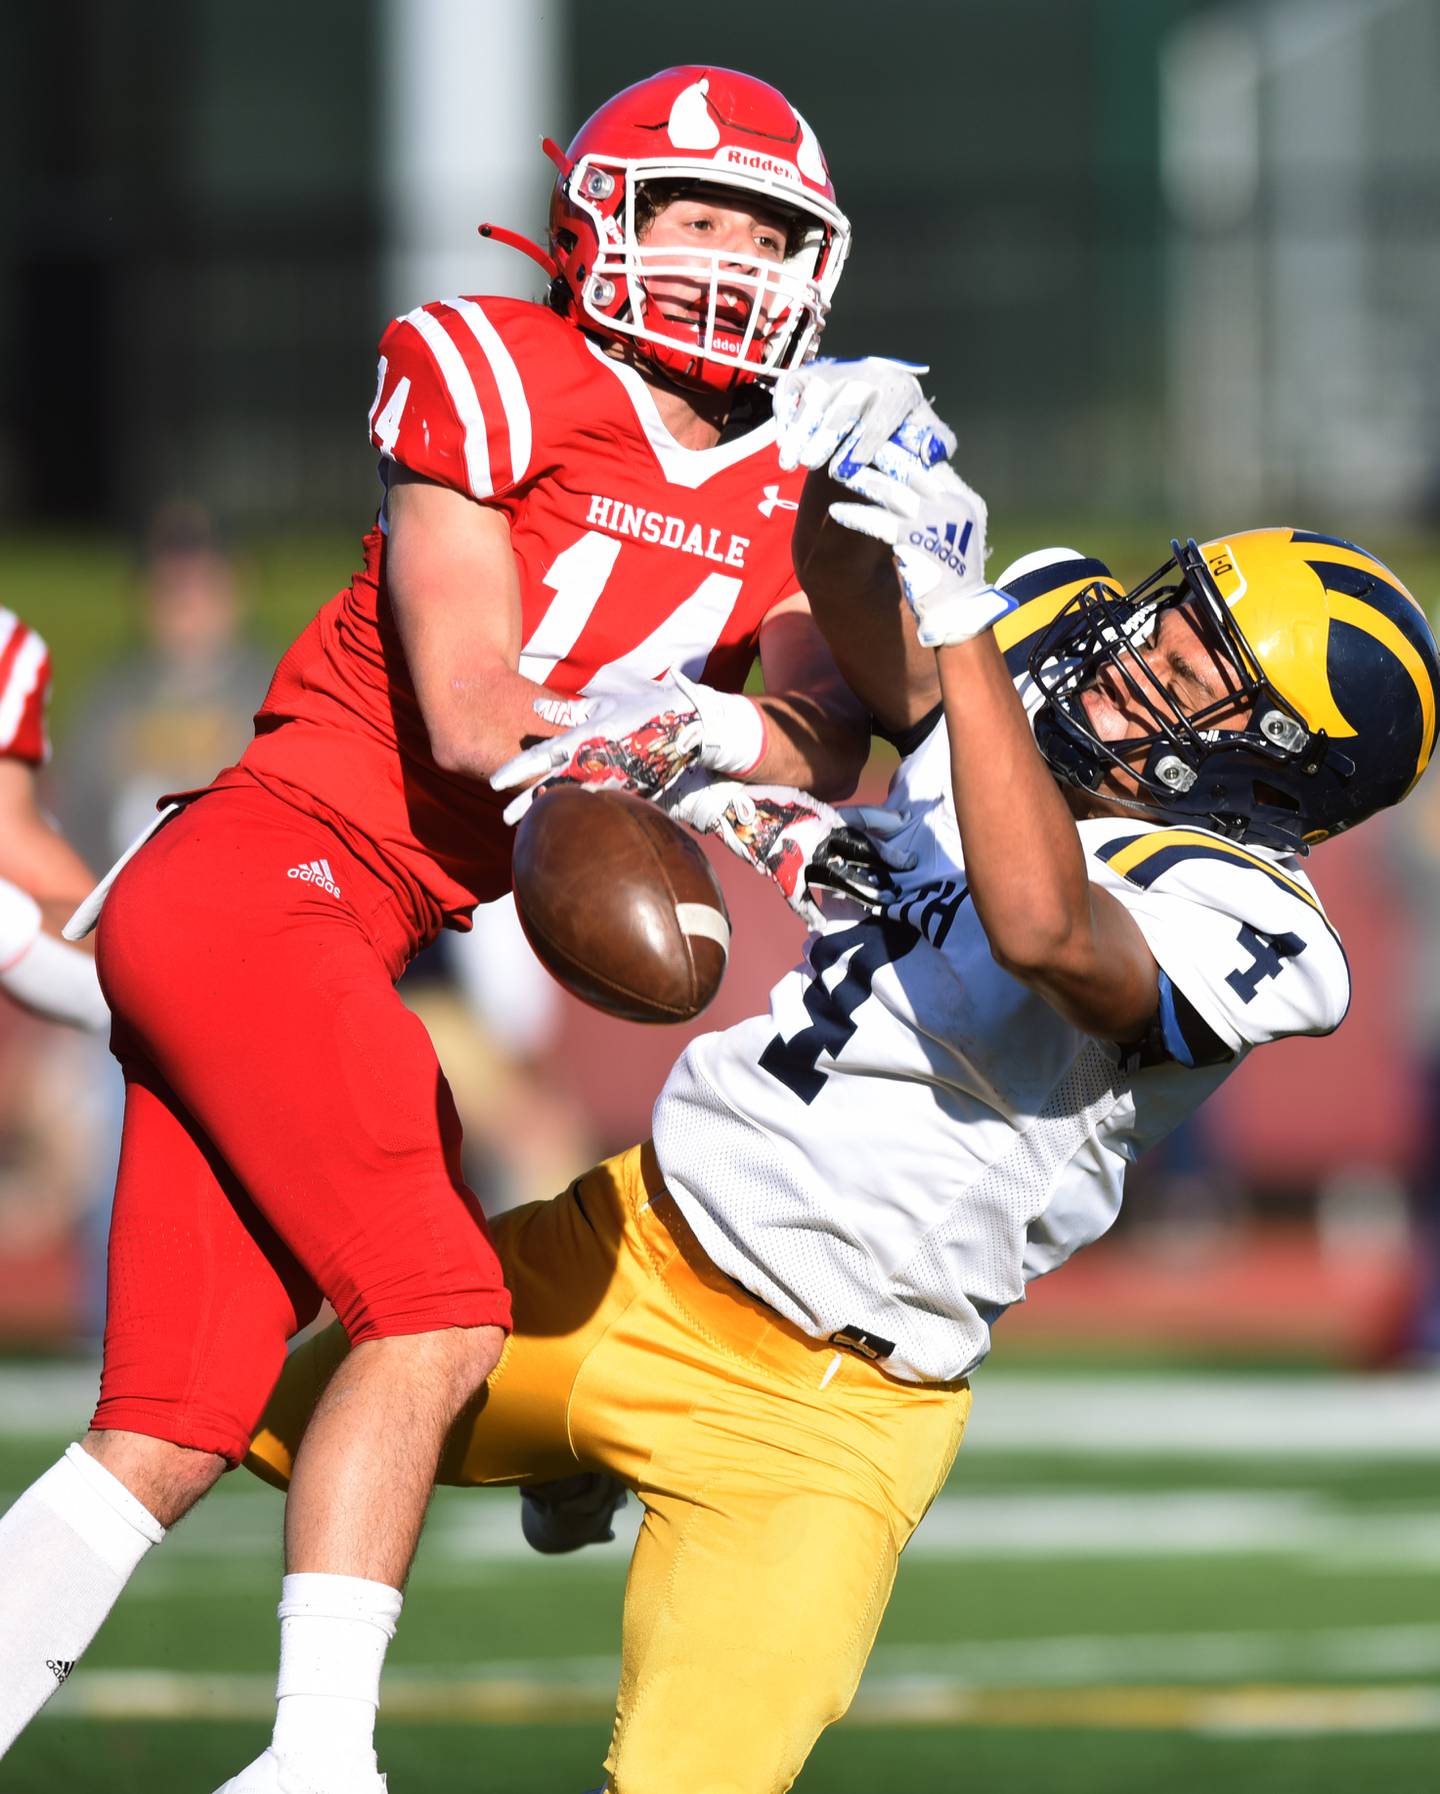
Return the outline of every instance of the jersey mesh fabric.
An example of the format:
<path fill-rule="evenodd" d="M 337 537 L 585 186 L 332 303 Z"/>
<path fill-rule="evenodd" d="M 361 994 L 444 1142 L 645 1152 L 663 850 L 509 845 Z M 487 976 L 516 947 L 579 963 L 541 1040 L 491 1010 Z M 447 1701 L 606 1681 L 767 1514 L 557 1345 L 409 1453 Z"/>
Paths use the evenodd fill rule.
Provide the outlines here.
<path fill-rule="evenodd" d="M 933 1220 L 908 1258 L 890 1271 L 849 1232 L 816 1209 L 812 1192 L 792 1168 L 792 1156 L 766 1130 L 732 1106 L 688 1056 L 672 1075 L 656 1114 L 656 1143 L 663 1165 L 684 1168 L 704 1164 L 704 1197 L 690 1187 L 682 1170 L 668 1171 L 670 1188 L 708 1253 L 745 1287 L 815 1337 L 857 1327 L 893 1343 L 884 1369 L 906 1380 L 943 1381 L 966 1375 L 989 1353 L 991 1321 L 1023 1296 L 1029 1277 L 1053 1268 L 1107 1229 L 1119 1207 L 1120 1168 L 1095 1137 L 1102 1124 L 1127 1102 L 1128 1086 L 1112 1049 L 1092 1041 L 1081 1049 L 1037 1114 L 1004 1155 Z M 1088 1152 L 1113 1199 L 1090 1204 L 1050 1232 L 1044 1218 L 1063 1176 Z"/>
<path fill-rule="evenodd" d="M 1028 1237 L 1043 1219 L 1058 1180 L 1115 1105 L 1124 1085 L 1114 1054 L 1097 1042 L 1091 1042 L 1071 1065 L 1030 1127 L 1017 1137 L 1009 1152 L 949 1209 L 894 1280 L 897 1296 L 923 1316 L 944 1316 L 952 1309 L 957 1255 L 970 1260 L 978 1240 L 985 1299 L 977 1304 L 978 1326 L 959 1322 L 969 1369 L 989 1350 L 989 1325 L 1001 1309 L 1024 1297 L 1024 1275 L 1018 1278 L 1010 1242 L 1018 1232 Z M 927 1348 L 922 1329 L 911 1328 L 908 1358 L 923 1358 Z M 1089 1238 L 1066 1238 L 1062 1257 L 1068 1257 Z"/>

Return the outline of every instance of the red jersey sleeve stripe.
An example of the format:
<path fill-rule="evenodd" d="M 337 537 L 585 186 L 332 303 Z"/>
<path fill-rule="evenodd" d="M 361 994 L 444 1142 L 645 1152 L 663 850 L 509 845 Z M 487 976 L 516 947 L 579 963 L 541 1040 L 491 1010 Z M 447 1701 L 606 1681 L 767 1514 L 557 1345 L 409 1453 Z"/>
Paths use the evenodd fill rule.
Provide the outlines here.
<path fill-rule="evenodd" d="M 0 610 L 0 754 L 41 764 L 49 751 L 44 728 L 44 713 L 49 681 L 49 654 L 44 640 L 8 611 Z"/>
<path fill-rule="evenodd" d="M 510 484 L 519 484 L 528 470 L 532 451 L 532 419 L 519 370 L 501 335 L 479 304 L 469 298 L 456 298 L 447 302 L 463 322 L 479 347 L 492 376 L 505 418 L 509 437 Z"/>
<path fill-rule="evenodd" d="M 415 329 L 429 349 L 464 432 L 464 450 L 466 473 L 472 496 L 478 499 L 490 498 L 493 493 L 485 419 L 473 379 L 458 348 L 443 324 L 428 309 L 420 308 L 405 315 L 402 321 Z"/>

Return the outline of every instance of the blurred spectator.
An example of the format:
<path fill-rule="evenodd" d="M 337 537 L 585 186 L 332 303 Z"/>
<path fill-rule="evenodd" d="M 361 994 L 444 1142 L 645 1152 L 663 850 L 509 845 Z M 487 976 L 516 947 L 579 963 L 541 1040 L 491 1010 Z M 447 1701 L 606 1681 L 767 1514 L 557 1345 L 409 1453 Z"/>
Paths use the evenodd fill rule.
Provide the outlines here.
<path fill-rule="evenodd" d="M 451 1087 L 463 1126 L 463 1174 L 489 1215 L 558 1193 L 597 1156 L 581 1110 L 555 1081 L 549 1067 L 492 1033 L 453 984 L 444 979 L 407 976 L 400 989 L 409 1006 L 424 1021 Z"/>
<path fill-rule="evenodd" d="M 1409 1044 L 1420 1086 L 1423 1106 L 1422 1144 L 1415 1181 L 1419 1247 L 1424 1256 L 1424 1289 L 1410 1344 L 1415 1356 L 1440 1362 L 1440 782 L 1423 780 L 1402 809 L 1388 819 L 1390 853 L 1397 897 L 1408 911 L 1413 924 L 1413 959 L 1403 983 L 1403 999 L 1410 1036 Z"/>
<path fill-rule="evenodd" d="M 77 1304 L 87 1301 L 86 1266 L 74 1252 L 77 1225 L 84 1229 L 95 1176 L 96 1144 L 110 1136 L 108 1078 L 97 1076 L 102 1044 L 94 1037 L 42 1022 L 9 1005 L 0 1005 L 0 1337 L 51 1338 L 72 1322 Z"/>
<path fill-rule="evenodd" d="M 424 1006 L 423 1014 L 449 1078 L 463 1121 L 466 1177 L 489 1214 L 555 1193 L 597 1155 L 583 1108 L 565 1083 L 554 1078 L 554 1055 L 561 1047 L 565 1011 L 561 991 L 538 961 L 523 934 L 512 898 L 477 906 L 472 932 L 444 937 L 445 966 L 454 994 Z"/>
<path fill-rule="evenodd" d="M 158 511 L 143 544 L 136 587 L 138 645 L 71 704 L 69 727 L 57 747 L 55 796 L 69 833 L 97 869 L 110 865 L 153 816 L 159 795 L 202 785 L 243 750 L 271 670 L 270 659 L 244 640 L 246 612 L 231 558 L 202 510 L 178 503 Z M 123 1105 L 123 1082 L 107 1051 L 96 1045 L 86 1072 L 91 1101 L 73 1129 L 84 1157 L 81 1209 L 86 1264 L 83 1276 L 87 1331 L 98 1333 L 103 1322 L 105 1245 Z"/>
<path fill-rule="evenodd" d="M 250 736 L 252 718 L 269 681 L 270 661 L 243 640 L 244 609 L 231 560 L 201 510 L 175 505 L 159 512 L 145 542 L 137 591 L 141 643 L 132 654 L 100 678 L 74 710 L 57 768 L 60 801 L 70 835 L 96 865 L 109 865 L 151 817 L 160 793 L 200 786 L 237 757 Z"/>

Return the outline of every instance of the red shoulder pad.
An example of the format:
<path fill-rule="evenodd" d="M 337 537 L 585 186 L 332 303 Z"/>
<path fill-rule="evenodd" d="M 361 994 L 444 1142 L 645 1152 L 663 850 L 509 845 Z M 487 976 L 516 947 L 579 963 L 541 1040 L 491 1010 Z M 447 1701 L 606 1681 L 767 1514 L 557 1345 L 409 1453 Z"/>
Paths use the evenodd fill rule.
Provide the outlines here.
<path fill-rule="evenodd" d="M 381 339 L 379 377 L 370 417 L 371 440 L 381 453 L 415 472 L 480 500 L 503 496 L 525 480 L 535 460 L 536 434 L 542 415 L 556 404 L 564 389 L 549 372 L 556 360 L 551 333 L 558 329 L 567 339 L 579 333 L 537 304 L 504 299 L 459 297 L 426 305 L 393 321 Z"/>
<path fill-rule="evenodd" d="M 50 687 L 51 669 L 49 652 L 43 639 L 8 610 L 0 609 L 0 755 L 40 766 L 50 755 L 45 719 Z"/>

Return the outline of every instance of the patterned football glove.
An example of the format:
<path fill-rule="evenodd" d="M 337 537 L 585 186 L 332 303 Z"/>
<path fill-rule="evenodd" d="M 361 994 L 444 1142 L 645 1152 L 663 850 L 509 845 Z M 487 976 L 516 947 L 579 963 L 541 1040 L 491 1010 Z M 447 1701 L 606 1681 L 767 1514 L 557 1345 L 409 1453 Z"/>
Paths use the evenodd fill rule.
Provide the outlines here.
<path fill-rule="evenodd" d="M 916 618 L 920 643 L 930 648 L 961 643 L 989 629 L 1018 602 L 984 581 L 987 512 L 984 501 L 946 464 L 899 479 L 874 468 L 862 470 L 842 483 L 869 502 L 831 504 L 830 515 L 838 524 L 891 545 L 906 600 Z"/>
<path fill-rule="evenodd" d="M 668 812 L 700 833 L 715 835 L 748 866 L 777 883 L 788 905 L 812 929 L 823 919 L 812 893 L 829 889 L 868 908 L 880 908 L 895 892 L 891 869 L 881 845 L 906 825 L 906 814 L 864 806 L 848 807 L 842 812 L 793 786 L 751 786 L 725 781 L 705 783 L 692 774 L 683 787 L 662 801 Z"/>
<path fill-rule="evenodd" d="M 733 776 L 749 773 L 764 755 L 767 733 L 762 711 L 746 697 L 715 691 L 675 672 L 666 682 L 590 700 L 586 720 L 523 751 L 497 770 L 489 782 L 496 791 L 528 785 L 504 810 L 504 821 L 517 824 L 539 791 L 560 782 L 575 782 L 588 788 L 631 792 L 651 801 L 661 796 L 691 765 Z M 555 699 L 536 699 L 536 713 L 558 720 Z"/>
<path fill-rule="evenodd" d="M 932 410 L 916 377 L 929 371 L 926 365 L 871 357 L 853 361 L 817 359 L 783 374 L 775 386 L 773 405 L 777 426 L 777 448 L 782 469 L 828 467 L 833 478 L 844 483 L 865 467 L 877 466 L 899 478 L 947 459 L 957 446 L 954 435 Z"/>

